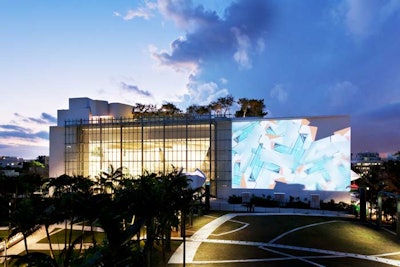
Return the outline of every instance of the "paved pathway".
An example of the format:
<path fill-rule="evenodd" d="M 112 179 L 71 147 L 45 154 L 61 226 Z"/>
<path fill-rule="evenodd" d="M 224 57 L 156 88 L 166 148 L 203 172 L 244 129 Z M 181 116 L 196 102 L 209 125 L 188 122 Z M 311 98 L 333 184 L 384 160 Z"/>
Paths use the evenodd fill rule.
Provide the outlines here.
<path fill-rule="evenodd" d="M 232 262 L 264 262 L 282 260 L 294 259 L 303 261 L 315 266 L 324 266 L 312 261 L 312 259 L 325 258 L 332 258 L 349 257 L 383 263 L 393 266 L 400 266 L 400 261 L 384 258 L 384 256 L 388 256 L 389 254 L 375 255 L 367 255 L 352 253 L 339 252 L 335 251 L 276 244 L 274 242 L 287 234 L 309 227 L 313 227 L 321 224 L 339 222 L 335 220 L 321 223 L 316 223 L 293 229 L 281 235 L 266 243 L 262 242 L 257 242 L 230 240 L 207 239 L 212 233 L 212 232 L 225 222 L 231 220 L 237 216 L 260 216 L 283 215 L 295 215 L 292 213 L 235 213 L 233 214 L 227 214 L 217 218 L 201 228 L 191 237 L 186 239 L 186 253 L 185 262 L 189 264 L 225 263 Z M 195 261 L 194 258 L 199 247 L 204 242 L 210 243 L 229 244 L 254 246 L 258 248 L 270 251 L 283 256 L 278 258 L 254 259 L 230 260 L 206 261 Z M 321 256 L 296 256 L 275 250 L 275 248 L 325 254 Z M 184 244 L 180 244 L 182 245 L 177 249 L 168 262 L 170 264 L 183 264 L 183 248 Z M 321 216 L 321 214 L 298 214 L 296 215 L 311 216 Z M 390 254 L 391 255 L 400 255 L 400 250 L 399 252 Z M 241 227 L 236 230 L 240 231 L 244 227 Z"/>

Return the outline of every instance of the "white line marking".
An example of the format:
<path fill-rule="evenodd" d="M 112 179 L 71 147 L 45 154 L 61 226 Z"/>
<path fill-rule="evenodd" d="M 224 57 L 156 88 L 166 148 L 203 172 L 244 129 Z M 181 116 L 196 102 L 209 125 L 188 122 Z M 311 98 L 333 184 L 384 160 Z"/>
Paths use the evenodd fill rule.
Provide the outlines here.
<path fill-rule="evenodd" d="M 337 222 L 346 222 L 344 221 L 333 220 L 331 221 L 321 222 L 307 225 L 293 229 L 280 235 L 277 237 L 269 241 L 269 243 L 273 243 L 286 235 L 294 232 L 300 230 L 307 228 L 316 226 L 324 224 L 332 223 Z"/>

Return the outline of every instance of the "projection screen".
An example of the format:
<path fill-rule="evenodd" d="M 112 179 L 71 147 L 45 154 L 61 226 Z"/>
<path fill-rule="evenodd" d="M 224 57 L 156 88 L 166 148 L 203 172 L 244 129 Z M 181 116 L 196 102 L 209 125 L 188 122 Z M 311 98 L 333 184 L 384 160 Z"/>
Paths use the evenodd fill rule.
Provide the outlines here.
<path fill-rule="evenodd" d="M 350 168 L 350 121 L 348 116 L 336 116 L 332 117 L 317 117 L 286 119 L 239 120 L 232 123 L 232 189 L 274 189 L 277 184 L 290 187 L 297 186 L 303 190 L 348 191 L 351 173 Z"/>

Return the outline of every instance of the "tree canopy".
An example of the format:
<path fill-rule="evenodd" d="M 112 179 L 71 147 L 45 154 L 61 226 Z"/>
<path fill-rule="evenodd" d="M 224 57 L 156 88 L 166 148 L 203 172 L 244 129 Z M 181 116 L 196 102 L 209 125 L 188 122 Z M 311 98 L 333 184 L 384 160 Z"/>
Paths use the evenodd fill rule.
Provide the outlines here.
<path fill-rule="evenodd" d="M 265 117 L 268 113 L 264 111 L 265 108 L 264 99 L 256 99 L 240 98 L 237 102 L 232 95 L 226 95 L 228 96 L 218 98 L 217 100 L 213 101 L 207 105 L 201 105 L 193 104 L 187 107 L 185 113 L 174 104 L 169 102 L 162 104 L 160 108 L 152 104 L 143 104 L 137 103 L 132 110 L 133 117 L 159 116 L 158 115 L 170 116 L 186 114 L 191 115 L 212 115 L 225 117 L 232 114 L 236 117 Z M 236 110 L 239 106 L 239 110 L 234 111 L 230 110 L 234 107 Z"/>
<path fill-rule="evenodd" d="M 147 172 L 138 177 L 132 177 L 125 174 L 123 168 L 114 169 L 111 165 L 109 171 L 100 173 L 95 179 L 79 176 L 62 175 L 56 178 L 51 178 L 44 181 L 48 191 L 53 193 L 46 195 L 33 195 L 33 187 L 27 186 L 18 186 L 13 182 L 10 187 L 1 187 L 0 197 L 6 196 L 7 203 L 13 199 L 9 217 L 12 234 L 19 232 L 23 234 L 26 253 L 19 255 L 8 255 L 9 259 L 17 266 L 27 265 L 32 266 L 153 266 L 153 249 L 156 242 L 162 249 L 164 264 L 166 264 L 166 254 L 171 248 L 171 232 L 173 228 L 178 228 L 183 216 L 189 214 L 197 201 L 200 188 L 193 189 L 188 186 L 189 182 L 188 177 L 175 167 L 170 173 L 153 173 Z M 45 230 L 50 250 L 50 256 L 40 252 L 30 251 L 26 238 L 39 227 Z M 57 254 L 53 252 L 52 239 L 50 232 L 50 226 L 57 223 L 64 223 L 64 246 L 61 253 Z M 98 240 L 93 231 L 84 230 L 85 226 L 98 227 L 104 231 L 104 240 Z M 83 240 L 87 235 L 92 236 L 92 247 L 83 250 Z M 81 227 L 80 234 L 71 235 L 76 227 Z M 17 191 L 20 198 L 15 198 Z M 24 191 L 26 197 L 21 198 Z M 5 179 L 0 179 L 2 185 Z"/>

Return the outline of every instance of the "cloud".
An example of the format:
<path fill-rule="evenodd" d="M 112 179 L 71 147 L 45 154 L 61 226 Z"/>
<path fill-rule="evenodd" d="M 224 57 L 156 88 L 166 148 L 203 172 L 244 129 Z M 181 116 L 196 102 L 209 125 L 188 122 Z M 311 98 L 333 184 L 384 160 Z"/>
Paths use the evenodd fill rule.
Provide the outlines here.
<path fill-rule="evenodd" d="M 344 6 L 341 5 L 337 10 L 341 10 L 335 14 L 339 13 L 349 33 L 356 38 L 366 38 L 378 32 L 384 23 L 386 23 L 392 16 L 400 11 L 400 1 L 396 0 L 380 1 L 382 0 L 347 0 Z"/>
<path fill-rule="evenodd" d="M 171 44 L 171 47 L 174 52 L 171 54 L 166 51 L 158 51 L 153 45 L 152 50 L 152 56 L 159 64 L 163 66 L 167 66 L 172 68 L 176 71 L 181 72 L 196 73 L 200 64 L 201 58 L 198 53 L 200 50 L 195 49 L 191 48 L 181 36 Z M 189 49 L 193 49 L 191 52 Z"/>
<path fill-rule="evenodd" d="M 244 68 L 249 69 L 253 66 L 251 66 L 251 61 L 248 54 L 248 51 L 251 46 L 251 43 L 247 35 L 241 33 L 240 29 L 234 27 L 233 29 L 232 27 L 232 31 L 234 34 L 237 42 L 236 51 L 234 54 L 234 59 L 239 65 L 240 66 Z"/>
<path fill-rule="evenodd" d="M 141 90 L 138 86 L 134 85 L 130 85 L 124 82 L 121 82 L 121 88 L 127 91 L 132 92 L 140 96 L 151 97 L 152 97 L 152 95 L 149 91 L 143 90 Z"/>
<path fill-rule="evenodd" d="M 286 102 L 288 98 L 288 94 L 286 90 L 282 84 L 276 84 L 271 90 L 270 92 L 270 96 L 271 98 L 276 99 L 281 103 L 285 103 Z"/>
<path fill-rule="evenodd" d="M 18 125 L 7 124 L 5 125 L 0 125 L 0 146 L 5 147 L 18 147 L 22 146 L 39 147 L 47 147 L 48 145 L 49 134 L 48 131 L 32 131 L 30 128 L 18 126 Z"/>
<path fill-rule="evenodd" d="M 227 79 L 223 77 L 221 78 L 220 79 L 221 84 L 225 84 L 224 85 L 228 83 L 228 79 Z"/>
<path fill-rule="evenodd" d="M 395 102 L 397 103 L 392 103 L 369 110 L 359 114 L 364 117 L 367 118 L 374 123 L 378 123 L 385 122 L 389 120 L 394 122 L 393 127 L 398 126 L 399 130 L 400 128 L 400 124 L 398 120 L 399 118 L 398 114 L 400 114 L 400 102 Z"/>
<path fill-rule="evenodd" d="M 205 10 L 203 6 L 201 5 L 194 7 L 192 1 L 184 0 L 158 0 L 158 8 L 161 14 L 165 17 L 174 21 L 176 25 L 182 29 L 187 32 L 192 32 L 202 28 L 213 26 L 219 19 L 218 15 L 213 11 Z"/>
<path fill-rule="evenodd" d="M 193 68 L 200 67 L 209 61 L 217 58 L 221 60 L 232 60 L 237 63 L 240 68 L 247 69 L 251 68 L 251 57 L 262 51 L 267 25 L 270 15 L 265 1 L 249 0 L 244 0 L 232 3 L 225 11 L 225 17 L 219 17 L 216 12 L 205 10 L 202 5 L 194 6 L 191 1 L 179 0 L 159 0 L 159 11 L 168 19 L 172 19 L 179 27 L 185 31 L 185 36 L 178 38 L 172 42 L 170 52 L 165 51 L 158 53 L 154 53 L 154 57 L 163 65 L 169 66 L 173 68 L 180 69 L 182 65 L 189 66 Z"/>
<path fill-rule="evenodd" d="M 147 20 L 152 16 L 152 13 L 148 12 L 150 11 L 142 8 L 140 8 L 136 10 L 128 10 L 127 14 L 122 18 L 125 20 L 131 20 L 137 17 L 139 17 L 143 18 Z"/>
<path fill-rule="evenodd" d="M 43 120 L 47 121 L 47 123 L 57 123 L 57 118 L 47 113 L 43 113 L 42 112 L 41 117 Z"/>
<path fill-rule="evenodd" d="M 56 123 L 57 121 L 57 119 L 53 116 L 47 113 L 42 113 L 40 117 L 38 118 L 30 117 L 26 117 L 18 113 L 14 113 L 14 117 L 15 116 L 21 120 L 26 123 L 44 124 L 48 125 L 46 124 Z"/>
<path fill-rule="evenodd" d="M 114 16 L 121 17 L 126 21 L 135 19 L 136 18 L 142 18 L 148 20 L 153 16 L 154 9 L 158 6 L 155 3 L 151 2 L 145 1 L 145 5 L 141 6 L 136 9 L 129 9 L 124 16 L 119 12 L 116 11 L 112 13 Z"/>
<path fill-rule="evenodd" d="M 2 147 L 2 153 L 6 153 L 3 151 L 12 151 L 3 148 L 9 148 L 11 149 L 17 147 L 19 148 L 24 147 L 32 149 L 32 154 L 35 150 L 31 148 L 39 147 L 39 150 L 44 151 L 43 148 L 48 147 L 49 133 L 49 128 L 50 124 L 56 123 L 56 118 L 47 113 L 41 113 L 40 117 L 37 118 L 33 117 L 27 117 L 22 115 L 18 113 L 14 113 L 14 117 L 9 123 L 5 124 L 0 124 L 0 146 Z"/>
<path fill-rule="evenodd" d="M 344 82 L 339 82 L 332 86 L 328 88 L 327 93 L 328 102 L 329 106 L 334 108 L 341 107 L 351 108 L 352 105 L 354 105 L 354 97 L 356 97 L 357 96 L 359 92 L 359 88 L 349 81 L 342 81 Z M 360 95 L 357 97 L 361 97 Z"/>
<path fill-rule="evenodd" d="M 227 96 L 229 93 L 226 88 L 220 88 L 216 83 L 212 82 L 204 83 L 198 82 L 194 76 L 191 76 L 191 79 L 187 87 L 189 91 L 184 97 L 184 102 L 187 107 L 191 105 L 207 105 L 221 97 Z"/>
<path fill-rule="evenodd" d="M 45 131 L 35 132 L 31 132 L 29 129 L 12 125 L 0 125 L 0 137 L 4 138 L 15 137 L 13 138 L 30 139 L 38 139 L 36 138 L 44 139 L 48 139 L 49 137 L 49 133 Z"/>

